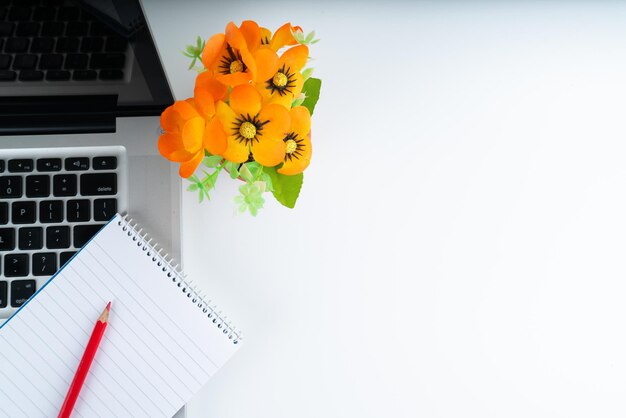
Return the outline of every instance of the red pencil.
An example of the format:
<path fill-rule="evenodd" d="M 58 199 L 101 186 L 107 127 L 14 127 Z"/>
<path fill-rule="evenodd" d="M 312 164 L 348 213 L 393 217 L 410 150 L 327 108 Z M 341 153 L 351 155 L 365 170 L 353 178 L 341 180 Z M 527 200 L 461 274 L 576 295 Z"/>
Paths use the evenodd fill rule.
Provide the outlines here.
<path fill-rule="evenodd" d="M 69 418 L 71 414 L 88 373 L 101 341 L 108 323 L 108 319 L 111 305 L 110 301 L 97 321 L 89 341 L 69 390 L 62 407 L 57 418 Z"/>

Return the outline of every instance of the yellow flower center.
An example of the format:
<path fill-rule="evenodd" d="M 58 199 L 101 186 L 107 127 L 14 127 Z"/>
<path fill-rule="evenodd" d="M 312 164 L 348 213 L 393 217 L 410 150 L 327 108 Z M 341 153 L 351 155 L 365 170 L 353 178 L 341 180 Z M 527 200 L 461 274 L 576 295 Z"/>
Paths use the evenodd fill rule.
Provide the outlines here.
<path fill-rule="evenodd" d="M 247 121 L 242 123 L 239 129 L 239 132 L 242 137 L 247 139 L 251 139 L 255 137 L 257 130 L 254 124 L 252 124 L 252 123 Z"/>
<path fill-rule="evenodd" d="M 273 78 L 273 84 L 278 87 L 282 87 L 286 86 L 288 82 L 288 78 L 285 74 L 281 72 L 277 72 Z"/>
<path fill-rule="evenodd" d="M 291 154 L 296 151 L 297 147 L 297 144 L 295 140 L 291 139 L 290 139 L 286 141 L 286 152 L 287 154 Z"/>
<path fill-rule="evenodd" d="M 235 60 L 230 63 L 230 72 L 231 74 L 243 71 L 243 63 L 239 60 Z"/>

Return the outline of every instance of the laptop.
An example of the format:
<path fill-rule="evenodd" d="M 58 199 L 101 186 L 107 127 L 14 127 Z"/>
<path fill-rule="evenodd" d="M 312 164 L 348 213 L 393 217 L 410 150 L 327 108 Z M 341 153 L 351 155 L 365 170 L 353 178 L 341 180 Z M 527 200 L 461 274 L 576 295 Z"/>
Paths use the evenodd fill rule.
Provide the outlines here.
<path fill-rule="evenodd" d="M 69 259 L 116 212 L 128 213 L 154 235 L 153 239 L 180 261 L 180 180 L 175 167 L 158 154 L 159 114 L 174 101 L 172 93 L 146 18 L 139 0 L 0 0 L 0 325 L 13 313 Z"/>

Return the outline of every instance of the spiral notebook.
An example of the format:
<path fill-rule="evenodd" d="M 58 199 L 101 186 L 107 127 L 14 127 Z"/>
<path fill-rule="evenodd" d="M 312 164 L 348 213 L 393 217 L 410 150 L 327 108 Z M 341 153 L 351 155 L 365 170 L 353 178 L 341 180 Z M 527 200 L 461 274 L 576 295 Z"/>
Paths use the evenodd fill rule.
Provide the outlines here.
<path fill-rule="evenodd" d="M 172 417 L 234 353 L 241 344 L 240 336 L 200 294 L 190 287 L 184 278 L 133 223 L 117 215 L 79 253 L 0 328 L 0 417 L 46 417 L 57 416 L 96 321 L 107 302 L 113 301 L 108 327 L 74 411 L 75 417 Z"/>

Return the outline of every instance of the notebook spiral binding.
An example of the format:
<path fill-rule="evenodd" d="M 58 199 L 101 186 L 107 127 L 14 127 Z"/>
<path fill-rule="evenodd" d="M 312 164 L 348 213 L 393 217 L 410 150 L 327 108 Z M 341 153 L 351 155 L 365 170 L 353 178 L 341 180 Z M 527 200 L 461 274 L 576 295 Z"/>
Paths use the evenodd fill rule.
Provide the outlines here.
<path fill-rule="evenodd" d="M 206 301 L 205 295 L 200 295 L 191 285 L 192 283 L 186 280 L 186 276 L 181 270 L 178 264 L 174 265 L 174 259 L 167 254 L 161 254 L 165 250 L 156 243 L 152 244 L 152 240 L 143 229 L 137 229 L 138 224 L 126 215 L 118 222 L 118 226 L 121 226 L 123 231 L 137 243 L 137 247 L 143 251 L 159 266 L 166 277 L 172 280 L 173 284 L 177 285 L 186 296 L 212 321 L 233 344 L 239 344 L 242 339 L 241 333 L 231 326 L 230 321 L 226 322 L 226 317 L 221 315 L 221 312 L 216 312 L 217 306 L 210 306 L 211 300 Z"/>

